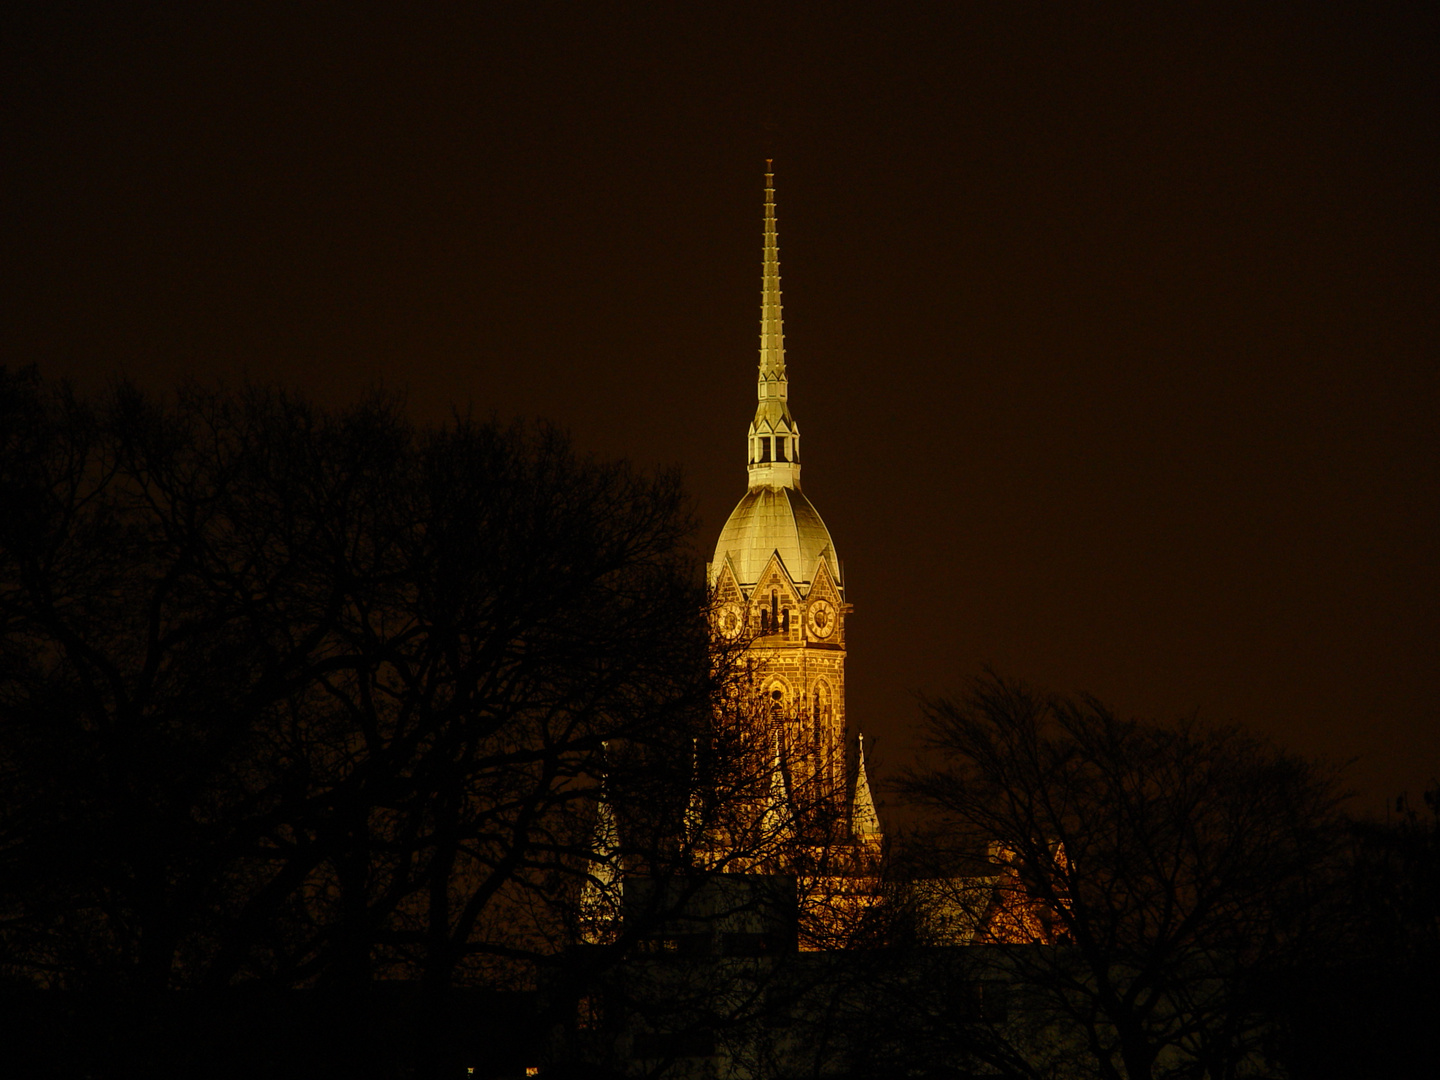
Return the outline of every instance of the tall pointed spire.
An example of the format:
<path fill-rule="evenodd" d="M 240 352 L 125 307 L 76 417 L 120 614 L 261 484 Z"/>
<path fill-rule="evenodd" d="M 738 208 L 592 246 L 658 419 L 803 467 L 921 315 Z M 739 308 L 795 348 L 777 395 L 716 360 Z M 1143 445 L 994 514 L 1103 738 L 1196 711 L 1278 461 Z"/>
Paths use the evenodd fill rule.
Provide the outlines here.
<path fill-rule="evenodd" d="M 609 744 L 602 743 L 602 770 L 596 806 L 596 817 L 591 841 L 590 862 L 581 892 L 579 909 L 581 941 L 587 944 L 603 944 L 613 941 L 618 934 L 621 912 L 622 875 L 619 858 L 620 840 L 617 820 L 608 793 L 608 768 L 603 768 L 604 756 Z"/>
<path fill-rule="evenodd" d="M 852 809 L 852 834 L 861 840 L 878 839 L 881 834 L 881 828 L 868 781 L 865 763 L 862 732 L 859 737 L 858 769 L 855 793 Z"/>
<path fill-rule="evenodd" d="M 785 363 L 778 248 L 772 161 L 767 159 L 765 176 L 760 351 L 757 388 L 758 406 L 748 437 L 748 464 L 751 487 L 799 487 L 799 432 L 788 407 L 788 382 Z"/>
<path fill-rule="evenodd" d="M 764 233 L 762 284 L 760 359 L 759 363 L 760 397 L 776 396 L 783 400 L 787 397 L 786 389 L 783 330 L 777 231 L 775 210 L 772 161 L 767 158 L 765 180 Z M 766 393 L 767 384 L 778 384 L 778 393 Z"/>
<path fill-rule="evenodd" d="M 793 817 L 783 771 L 780 735 L 778 730 L 771 734 L 772 750 L 769 778 L 769 795 L 762 817 L 762 837 L 766 846 L 792 838 Z"/>
<path fill-rule="evenodd" d="M 685 842 L 693 848 L 703 842 L 704 820 L 704 801 L 700 786 L 700 771 L 698 745 L 698 738 L 692 738 L 692 766 L 689 798 L 684 818 Z"/>

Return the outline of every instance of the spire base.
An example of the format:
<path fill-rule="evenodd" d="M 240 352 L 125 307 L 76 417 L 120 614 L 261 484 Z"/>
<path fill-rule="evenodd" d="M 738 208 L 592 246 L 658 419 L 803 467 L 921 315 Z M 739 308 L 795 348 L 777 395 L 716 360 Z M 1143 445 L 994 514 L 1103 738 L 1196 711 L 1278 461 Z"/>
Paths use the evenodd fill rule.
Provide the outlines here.
<path fill-rule="evenodd" d="M 795 462 L 769 462 L 748 465 L 748 485 L 751 490 L 762 487 L 787 487 L 800 489 L 800 464 Z"/>

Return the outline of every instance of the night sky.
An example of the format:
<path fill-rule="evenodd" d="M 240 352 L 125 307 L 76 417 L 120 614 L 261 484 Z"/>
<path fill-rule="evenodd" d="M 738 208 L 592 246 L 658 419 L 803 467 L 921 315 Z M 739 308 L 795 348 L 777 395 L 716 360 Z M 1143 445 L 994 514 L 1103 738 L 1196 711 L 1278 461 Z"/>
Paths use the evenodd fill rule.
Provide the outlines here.
<path fill-rule="evenodd" d="M 791 406 L 804 434 L 804 483 L 844 558 L 850 602 L 850 724 L 878 737 L 882 773 L 909 760 L 915 694 L 957 690 L 985 664 L 1051 689 L 1092 692 L 1125 714 L 1240 721 L 1306 754 L 1349 760 L 1363 810 L 1440 775 L 1440 263 L 1440 9 L 1434 3 L 1289 5 L 747 4 L 262 5 L 28 3 L 2 17 L 3 361 L 97 388 L 122 373 L 158 390 L 184 379 L 275 380 L 336 404 L 378 385 L 405 391 L 417 418 L 442 421 L 453 409 L 553 419 L 598 454 L 683 467 L 702 518 L 702 559 L 745 484 L 745 430 L 755 407 L 764 158 L 774 156 Z"/>

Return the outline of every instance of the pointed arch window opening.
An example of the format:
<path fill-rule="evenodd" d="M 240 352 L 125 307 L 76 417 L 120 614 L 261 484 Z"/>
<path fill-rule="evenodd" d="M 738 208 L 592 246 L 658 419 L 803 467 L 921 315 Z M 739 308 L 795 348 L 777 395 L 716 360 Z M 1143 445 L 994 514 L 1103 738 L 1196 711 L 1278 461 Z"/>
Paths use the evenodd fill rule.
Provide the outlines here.
<path fill-rule="evenodd" d="M 770 604 L 768 608 L 761 606 L 760 621 L 762 634 L 768 634 L 789 635 L 791 630 L 790 607 L 780 607 L 780 599 L 778 590 L 772 589 L 770 596 Z"/>

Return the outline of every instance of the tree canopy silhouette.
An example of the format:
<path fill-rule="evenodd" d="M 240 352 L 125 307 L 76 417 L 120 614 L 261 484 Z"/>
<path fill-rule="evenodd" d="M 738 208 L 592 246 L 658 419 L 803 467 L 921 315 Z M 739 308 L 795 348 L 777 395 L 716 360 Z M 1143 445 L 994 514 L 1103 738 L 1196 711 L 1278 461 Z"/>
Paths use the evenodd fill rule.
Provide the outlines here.
<path fill-rule="evenodd" d="M 514 985 L 534 959 L 556 952 L 583 876 L 601 744 L 613 740 L 675 766 L 632 772 L 635 784 L 689 778 L 691 736 L 707 710 L 714 673 L 686 539 L 693 524 L 678 479 L 579 457 L 558 432 L 457 419 L 442 428 L 418 428 L 383 396 L 334 412 L 274 389 L 184 390 L 166 403 L 123 385 L 94 403 L 26 372 L 0 372 L 0 875 L 0 961 L 15 979 L 40 986 L 220 987 L 241 983 L 322 987 L 401 977 L 432 985 Z"/>
<path fill-rule="evenodd" d="M 1261 1062 L 1272 1027 L 1265 991 L 1310 930 L 1335 880 L 1341 827 L 1338 790 L 1325 771 L 1237 730 L 1185 721 L 1170 725 L 1121 720 L 1092 698 L 1040 694 L 992 675 L 977 681 L 965 698 L 925 703 L 925 733 L 937 766 L 910 773 L 900 787 L 933 815 L 934 828 L 919 847 L 923 860 L 941 861 L 989 848 L 1003 889 L 1009 881 L 1014 901 L 990 919 L 992 937 L 1006 943 L 974 950 L 971 979 L 991 978 L 1011 988 L 1020 1003 L 1009 1032 L 1029 1028 L 1014 1058 L 1026 1076 L 1052 1069 L 1115 1080 L 1171 1076 L 1233 1077 Z"/>

